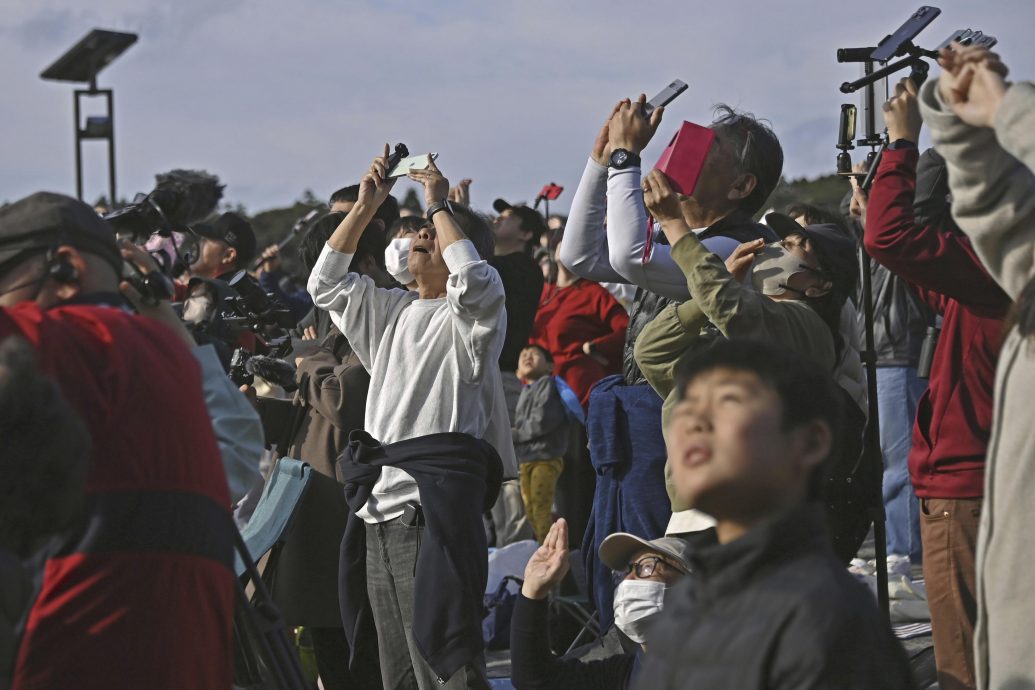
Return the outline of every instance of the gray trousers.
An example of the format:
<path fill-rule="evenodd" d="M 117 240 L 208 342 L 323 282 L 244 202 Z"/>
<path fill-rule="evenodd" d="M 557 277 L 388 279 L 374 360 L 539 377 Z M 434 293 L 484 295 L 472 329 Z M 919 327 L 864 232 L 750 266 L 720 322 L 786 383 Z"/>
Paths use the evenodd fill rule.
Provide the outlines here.
<path fill-rule="evenodd" d="M 439 687 L 448 690 L 474 689 L 485 690 L 489 687 L 486 675 L 484 653 L 456 673 L 443 685 L 439 684 L 435 673 L 430 669 L 418 650 L 413 637 L 412 628 L 414 612 L 414 578 L 417 555 L 423 528 L 406 526 L 398 518 L 384 523 L 366 526 L 367 557 L 366 561 L 367 590 L 377 633 L 379 657 L 384 690 L 434 690 Z"/>

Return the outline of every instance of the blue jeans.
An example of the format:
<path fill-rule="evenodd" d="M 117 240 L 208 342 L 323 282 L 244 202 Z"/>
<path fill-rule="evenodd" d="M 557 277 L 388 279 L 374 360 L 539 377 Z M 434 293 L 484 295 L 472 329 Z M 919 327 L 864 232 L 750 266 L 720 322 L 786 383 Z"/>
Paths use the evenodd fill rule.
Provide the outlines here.
<path fill-rule="evenodd" d="M 884 458 L 883 497 L 886 515 L 887 549 L 889 554 L 908 555 L 914 564 L 921 563 L 922 555 L 919 521 L 919 504 L 909 477 L 908 460 L 917 405 L 927 386 L 926 380 L 918 379 L 915 367 L 880 367 L 876 369 L 881 450 Z"/>

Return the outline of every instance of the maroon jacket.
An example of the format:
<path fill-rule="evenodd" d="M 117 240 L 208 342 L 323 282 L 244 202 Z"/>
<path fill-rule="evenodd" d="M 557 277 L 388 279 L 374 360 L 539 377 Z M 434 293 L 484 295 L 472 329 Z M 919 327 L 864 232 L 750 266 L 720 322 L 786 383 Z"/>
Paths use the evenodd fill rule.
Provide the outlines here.
<path fill-rule="evenodd" d="M 597 283 L 581 279 L 568 287 L 560 288 L 552 284 L 544 285 L 529 342 L 540 346 L 551 352 L 554 359 L 554 374 L 563 378 L 578 396 L 584 408 L 588 408 L 589 395 L 592 388 L 601 378 L 622 372 L 622 354 L 629 318 L 626 312 L 610 293 Z M 583 352 L 583 343 L 592 341 L 598 354 L 607 361 L 606 365 Z"/>
<path fill-rule="evenodd" d="M 929 387 L 918 405 L 909 460 L 910 477 L 917 495 L 922 498 L 974 498 L 982 496 L 985 458 L 991 428 L 995 371 L 1003 333 L 1003 320 L 1012 302 L 982 267 L 966 235 L 948 228 L 915 225 L 913 211 L 918 153 L 917 149 L 885 150 L 869 196 L 864 242 L 868 254 L 909 283 L 923 301 L 943 317 L 941 336 L 933 358 Z"/>

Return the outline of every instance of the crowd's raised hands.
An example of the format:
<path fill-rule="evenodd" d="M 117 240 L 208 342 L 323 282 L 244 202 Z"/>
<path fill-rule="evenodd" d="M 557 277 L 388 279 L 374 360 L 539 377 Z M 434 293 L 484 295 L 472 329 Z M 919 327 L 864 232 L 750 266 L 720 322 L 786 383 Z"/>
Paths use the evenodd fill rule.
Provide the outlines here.
<path fill-rule="evenodd" d="M 1001 102 L 1010 83 L 1006 82 L 1008 71 L 998 55 L 983 47 L 961 45 L 953 42 L 951 49 L 942 49 L 938 60 L 944 71 L 939 78 L 938 87 L 943 100 L 961 120 L 975 127 L 992 127 Z"/>

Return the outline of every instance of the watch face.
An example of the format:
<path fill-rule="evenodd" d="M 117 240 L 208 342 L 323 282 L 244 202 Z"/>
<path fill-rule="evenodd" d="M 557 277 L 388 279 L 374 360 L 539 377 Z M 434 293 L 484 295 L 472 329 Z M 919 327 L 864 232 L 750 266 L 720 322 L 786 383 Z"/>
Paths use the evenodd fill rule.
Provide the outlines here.
<path fill-rule="evenodd" d="M 624 165 L 628 159 L 628 152 L 622 149 L 620 149 L 613 152 L 611 157 L 611 161 L 614 166 L 619 167 Z"/>

